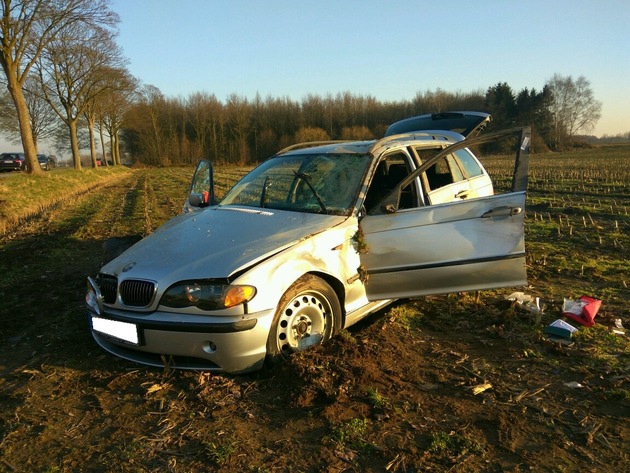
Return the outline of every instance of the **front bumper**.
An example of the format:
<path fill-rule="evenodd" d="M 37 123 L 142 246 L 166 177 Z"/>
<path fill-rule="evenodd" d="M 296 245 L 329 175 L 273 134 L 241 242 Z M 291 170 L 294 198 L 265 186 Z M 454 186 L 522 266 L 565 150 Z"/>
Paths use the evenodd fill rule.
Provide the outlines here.
<path fill-rule="evenodd" d="M 86 296 L 87 314 L 90 328 L 95 341 L 105 350 L 122 358 L 152 366 L 236 373 L 254 371 L 262 367 L 266 354 L 267 341 L 275 311 L 273 308 L 252 314 L 224 316 L 210 316 L 157 311 L 149 313 L 142 313 L 115 309 L 104 305 L 99 289 L 92 279 L 88 277 L 88 292 Z"/>
<path fill-rule="evenodd" d="M 262 367 L 266 354 L 267 340 L 274 314 L 273 310 L 249 315 L 240 323 L 234 320 L 207 324 L 209 331 L 200 331 L 199 324 L 191 323 L 188 329 L 185 322 L 179 322 L 177 327 L 156 323 L 152 316 L 135 318 L 129 315 L 122 317 L 104 311 L 100 316 L 88 308 L 88 317 L 92 334 L 96 342 L 105 350 L 122 358 L 151 366 L 215 371 L 220 372 L 239 373 L 258 370 Z M 138 333 L 138 344 L 126 342 L 114 336 L 94 330 L 93 317 L 136 325 Z"/>

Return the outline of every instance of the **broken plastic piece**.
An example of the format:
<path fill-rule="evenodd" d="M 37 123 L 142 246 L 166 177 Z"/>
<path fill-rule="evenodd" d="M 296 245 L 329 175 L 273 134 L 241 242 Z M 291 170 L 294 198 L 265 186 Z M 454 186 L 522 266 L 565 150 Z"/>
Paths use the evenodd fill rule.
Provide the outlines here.
<path fill-rule="evenodd" d="M 613 333 L 619 335 L 625 335 L 625 329 L 623 326 L 622 321 L 620 318 L 616 318 L 614 322 L 614 327 L 612 330 Z"/>
<path fill-rule="evenodd" d="M 564 383 L 567 387 L 572 388 L 581 388 L 585 387 L 580 383 L 575 381 L 570 382 Z"/>
<path fill-rule="evenodd" d="M 563 315 L 576 321 L 587 327 L 594 325 L 594 319 L 601 305 L 602 301 L 586 296 L 581 296 L 577 302 L 569 299 L 564 299 L 563 307 L 562 311 Z"/>
<path fill-rule="evenodd" d="M 543 312 L 540 306 L 540 298 L 529 295 L 522 292 L 514 292 L 505 298 L 505 299 L 516 302 L 520 305 L 525 309 L 533 313 L 538 314 Z"/>

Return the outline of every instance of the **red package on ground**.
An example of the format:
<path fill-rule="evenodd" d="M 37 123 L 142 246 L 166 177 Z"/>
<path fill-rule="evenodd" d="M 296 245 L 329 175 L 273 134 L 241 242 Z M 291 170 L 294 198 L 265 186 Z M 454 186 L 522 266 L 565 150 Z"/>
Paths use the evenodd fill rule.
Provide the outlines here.
<path fill-rule="evenodd" d="M 594 325 L 594 319 L 603 301 L 586 296 L 581 296 L 578 301 L 574 301 L 566 299 L 564 300 L 563 309 L 563 315 L 587 327 Z"/>

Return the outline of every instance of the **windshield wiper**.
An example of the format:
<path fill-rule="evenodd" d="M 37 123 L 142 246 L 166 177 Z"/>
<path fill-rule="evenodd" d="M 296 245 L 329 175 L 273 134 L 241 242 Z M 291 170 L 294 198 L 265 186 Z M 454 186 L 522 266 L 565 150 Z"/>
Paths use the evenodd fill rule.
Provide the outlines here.
<path fill-rule="evenodd" d="M 300 172 L 294 171 L 295 176 L 303 180 L 307 185 L 316 199 L 324 214 L 328 214 L 327 209 L 323 201 L 311 183 L 308 175 Z"/>

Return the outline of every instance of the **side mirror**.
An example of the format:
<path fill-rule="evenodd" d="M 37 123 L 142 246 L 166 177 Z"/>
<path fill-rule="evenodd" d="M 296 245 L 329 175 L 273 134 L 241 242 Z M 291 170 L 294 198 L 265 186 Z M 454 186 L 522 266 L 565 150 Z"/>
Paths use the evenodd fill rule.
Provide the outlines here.
<path fill-rule="evenodd" d="M 214 192 L 213 168 L 212 163 L 206 160 L 201 160 L 198 164 L 192 180 L 188 197 L 184 204 L 183 211 L 188 212 L 194 209 L 198 209 L 217 204 Z"/>
<path fill-rule="evenodd" d="M 201 207 L 202 203 L 202 195 L 195 193 L 191 193 L 188 197 L 188 202 L 190 206 L 195 207 Z"/>

